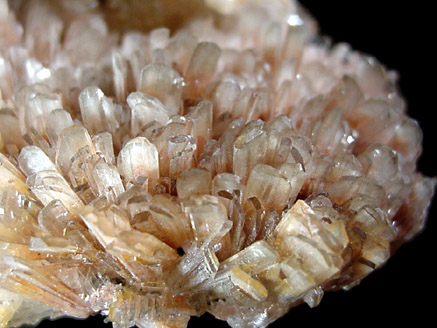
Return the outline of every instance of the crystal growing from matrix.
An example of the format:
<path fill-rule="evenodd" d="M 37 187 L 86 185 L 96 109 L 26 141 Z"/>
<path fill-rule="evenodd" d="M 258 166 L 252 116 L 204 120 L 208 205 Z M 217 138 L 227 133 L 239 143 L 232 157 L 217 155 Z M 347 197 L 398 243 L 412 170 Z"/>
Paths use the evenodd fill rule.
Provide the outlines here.
<path fill-rule="evenodd" d="M 318 305 L 325 292 L 355 286 L 366 276 L 384 264 L 396 248 L 413 237 L 423 228 L 436 181 L 417 172 L 416 163 L 421 151 L 422 134 L 417 122 L 407 116 L 406 105 L 397 88 L 395 73 L 386 70 L 376 59 L 355 52 L 346 44 L 332 45 L 317 38 L 317 24 L 299 4 L 292 0 L 192 0 L 188 1 L 0 0 L 0 327 L 16 327 L 62 316 L 85 318 L 102 313 L 116 328 L 141 327 L 186 327 L 191 316 L 199 316 L 207 312 L 235 327 L 265 327 L 299 304 Z"/>

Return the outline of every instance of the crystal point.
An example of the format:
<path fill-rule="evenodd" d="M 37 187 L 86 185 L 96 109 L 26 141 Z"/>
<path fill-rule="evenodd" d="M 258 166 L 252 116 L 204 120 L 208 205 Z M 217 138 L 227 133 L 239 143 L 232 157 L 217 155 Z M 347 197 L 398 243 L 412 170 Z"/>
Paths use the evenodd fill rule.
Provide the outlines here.
<path fill-rule="evenodd" d="M 157 98 L 168 108 L 169 116 L 180 114 L 182 88 L 183 84 L 183 80 L 177 71 L 162 63 L 153 63 L 146 66 L 141 72 L 138 90 L 149 95 Z"/>
<path fill-rule="evenodd" d="M 140 184 L 147 182 L 150 189 L 158 180 L 159 176 L 159 167 L 158 152 L 156 148 L 147 138 L 142 137 L 138 137 L 129 141 L 120 152 L 117 162 L 117 166 L 120 173 L 126 183 Z"/>

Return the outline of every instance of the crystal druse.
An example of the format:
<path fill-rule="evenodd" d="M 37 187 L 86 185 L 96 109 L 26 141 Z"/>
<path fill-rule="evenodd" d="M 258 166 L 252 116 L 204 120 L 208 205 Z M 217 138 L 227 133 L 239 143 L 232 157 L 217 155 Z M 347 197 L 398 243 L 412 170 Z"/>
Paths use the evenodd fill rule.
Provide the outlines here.
<path fill-rule="evenodd" d="M 384 263 L 396 249 L 423 229 L 436 181 L 417 172 L 416 164 L 421 151 L 422 134 L 417 122 L 407 116 L 406 105 L 397 88 L 395 72 L 387 71 L 377 60 L 353 51 L 346 43 L 333 46 L 319 40 L 316 23 L 297 2 L 286 0 L 196 0 L 186 1 L 164 0 L 76 0 L 0 0 L 0 327 L 14 327 L 63 316 L 82 318 L 101 313 L 117 328 L 138 327 L 186 327 L 190 317 L 210 313 L 234 327 L 265 327 L 302 302 L 316 307 L 326 291 L 351 288 Z"/>

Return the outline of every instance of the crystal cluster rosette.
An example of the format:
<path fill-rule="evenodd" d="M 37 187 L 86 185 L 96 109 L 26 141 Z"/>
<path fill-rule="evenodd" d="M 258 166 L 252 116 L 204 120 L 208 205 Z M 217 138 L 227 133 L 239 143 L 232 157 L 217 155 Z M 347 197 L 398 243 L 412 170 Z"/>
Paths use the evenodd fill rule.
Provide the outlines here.
<path fill-rule="evenodd" d="M 236 327 L 264 327 L 303 302 L 316 307 L 326 291 L 350 288 L 389 259 L 391 252 L 422 230 L 436 181 L 416 172 L 416 162 L 421 151 L 422 134 L 417 122 L 407 116 L 405 103 L 396 88 L 396 73 L 387 70 L 373 58 L 352 51 L 345 43 L 333 46 L 318 35 L 316 23 L 295 1 L 264 1 L 259 0 L 125 1 L 0 1 L 0 327 L 18 326 L 64 315 L 81 318 L 101 313 L 116 327 L 185 327 L 190 317 L 208 312 Z"/>

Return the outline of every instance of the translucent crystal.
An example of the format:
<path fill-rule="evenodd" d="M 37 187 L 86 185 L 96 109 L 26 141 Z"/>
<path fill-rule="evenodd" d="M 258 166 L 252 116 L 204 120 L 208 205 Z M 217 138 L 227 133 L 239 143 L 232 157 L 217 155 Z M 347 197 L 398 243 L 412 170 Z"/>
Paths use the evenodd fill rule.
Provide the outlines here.
<path fill-rule="evenodd" d="M 104 196 L 110 201 L 114 201 L 121 193 L 125 191 L 120 175 L 116 167 L 112 165 L 105 163 L 100 163 L 95 166 L 93 173 L 96 183 L 99 195 Z"/>
<path fill-rule="evenodd" d="M 25 146 L 25 141 L 23 140 L 22 135 L 20 131 L 20 127 L 19 122 L 17 118 L 17 113 L 9 109 L 5 108 L 0 108 L 0 125 L 3 147 L 7 148 L 8 144 L 15 144 L 19 147 Z"/>
<path fill-rule="evenodd" d="M 187 84 L 185 87 L 190 98 L 200 95 L 199 94 L 210 80 L 215 71 L 220 56 L 221 50 L 216 44 L 208 42 L 201 42 L 195 48 L 188 67 L 185 78 Z"/>
<path fill-rule="evenodd" d="M 118 124 L 118 123 L 115 117 L 115 109 L 112 100 L 108 99 L 100 89 L 96 87 L 89 87 L 84 89 L 79 96 L 79 103 L 84 124 L 91 134 L 95 134 L 107 130 L 114 131 Z"/>
<path fill-rule="evenodd" d="M 226 209 L 219 201 L 216 197 L 207 195 L 208 196 L 199 196 L 191 198 L 183 203 L 183 209 L 186 215 L 189 217 L 196 240 L 207 240 L 218 231 L 227 219 Z"/>
<path fill-rule="evenodd" d="M 60 237 L 64 236 L 65 230 L 75 219 L 64 205 L 60 200 L 53 200 L 44 207 L 41 211 L 38 216 L 38 223 L 45 231 L 53 236 Z"/>
<path fill-rule="evenodd" d="M 114 52 L 112 56 L 112 67 L 114 74 L 114 87 L 117 100 L 120 101 L 125 100 L 128 87 L 127 82 L 128 84 L 127 74 L 128 76 L 128 68 L 127 63 L 122 56 L 118 52 Z"/>
<path fill-rule="evenodd" d="M 47 135 L 51 143 L 54 145 L 57 143 L 60 133 L 65 129 L 69 127 L 74 124 L 72 119 L 70 113 L 69 113 L 62 109 L 56 109 L 51 111 L 46 122 Z"/>
<path fill-rule="evenodd" d="M 165 105 L 170 116 L 179 114 L 181 105 L 181 99 L 183 80 L 179 74 L 170 67 L 162 63 L 152 63 L 147 66 L 141 71 L 138 90 L 149 95 L 157 98 Z"/>
<path fill-rule="evenodd" d="M 155 146 L 146 139 L 148 138 L 138 137 L 129 141 L 120 152 L 117 161 L 117 166 L 120 173 L 126 183 L 140 184 L 141 185 L 146 182 L 150 188 L 156 183 L 159 177 L 159 165 L 158 152 Z"/>
<path fill-rule="evenodd" d="M 212 132 L 213 110 L 212 104 L 208 101 L 204 101 L 200 103 L 195 107 L 192 107 L 190 111 L 187 115 L 194 123 L 194 127 L 193 136 L 196 138 L 197 152 L 198 157 L 203 152 L 204 146 L 207 141 L 211 139 Z"/>
<path fill-rule="evenodd" d="M 56 167 L 53 163 L 43 151 L 39 148 L 35 146 L 26 146 L 28 147 L 23 147 L 18 158 L 18 164 L 21 170 L 28 176 L 35 174 L 41 171 L 56 171 Z"/>
<path fill-rule="evenodd" d="M 245 198 L 257 197 L 263 207 L 272 206 L 280 214 L 282 211 L 289 202 L 293 203 L 298 193 L 302 186 L 304 179 L 304 174 L 300 165 L 284 164 L 279 170 L 267 165 L 259 164 L 254 167 L 249 176 L 246 187 L 245 194 Z"/>
<path fill-rule="evenodd" d="M 60 200 L 69 210 L 76 211 L 84 205 L 77 195 L 71 188 L 67 181 L 56 171 L 40 171 L 30 176 L 29 176 L 26 182 L 34 195 L 40 200 L 43 205 L 46 205 L 54 200 Z"/>
<path fill-rule="evenodd" d="M 57 145 L 56 158 L 56 164 L 64 175 L 67 175 L 75 158 L 82 152 L 93 154 L 95 153 L 95 149 L 90 136 L 86 128 L 81 125 L 74 125 L 67 128 L 62 131 L 59 136 L 59 140 Z"/>
<path fill-rule="evenodd" d="M 194 169 L 187 170 L 181 173 L 177 180 L 177 187 L 176 185 L 178 196 L 182 199 L 187 198 L 192 195 L 201 194 L 209 194 L 211 187 L 211 177 L 210 172 L 200 169 L 192 168 Z"/>
<path fill-rule="evenodd" d="M 139 92 L 134 92 L 129 95 L 127 99 L 128 104 L 131 108 L 131 129 L 135 136 L 148 124 L 154 121 L 156 121 L 162 125 L 166 124 L 169 118 L 168 111 L 161 102 L 157 99 L 153 97 L 143 93 Z"/>
<path fill-rule="evenodd" d="M 111 134 L 107 132 L 103 132 L 92 136 L 92 140 L 97 154 L 101 154 L 104 158 L 106 162 L 110 164 L 114 164 L 115 162 L 114 148 L 112 136 Z"/>
<path fill-rule="evenodd" d="M 28 130 L 32 129 L 36 130 L 39 134 L 43 135 L 45 134 L 47 117 L 51 111 L 56 109 L 63 108 L 61 97 L 59 94 L 45 94 L 31 93 L 27 96 L 28 98 L 28 102 L 25 106 L 24 111 L 24 121 L 25 125 Z"/>
<path fill-rule="evenodd" d="M 347 245 L 348 241 L 346 230 L 342 221 L 335 219 L 323 220 L 322 216 L 312 210 L 305 202 L 298 200 L 282 219 L 276 228 L 276 239 L 275 243 L 279 246 L 279 250 L 289 254 L 291 260 L 298 262 L 302 270 L 309 270 L 308 275 L 312 277 L 316 284 L 321 281 L 328 279 L 337 273 L 342 266 L 343 260 L 341 254 Z"/>
<path fill-rule="evenodd" d="M 25 178 L 21 172 L 2 154 L 0 154 L 0 180 L 1 184 L 0 189 L 1 190 L 7 189 L 7 187 L 11 187 L 15 190 L 19 192 L 25 194 L 29 194 L 28 189 L 26 183 Z"/>

